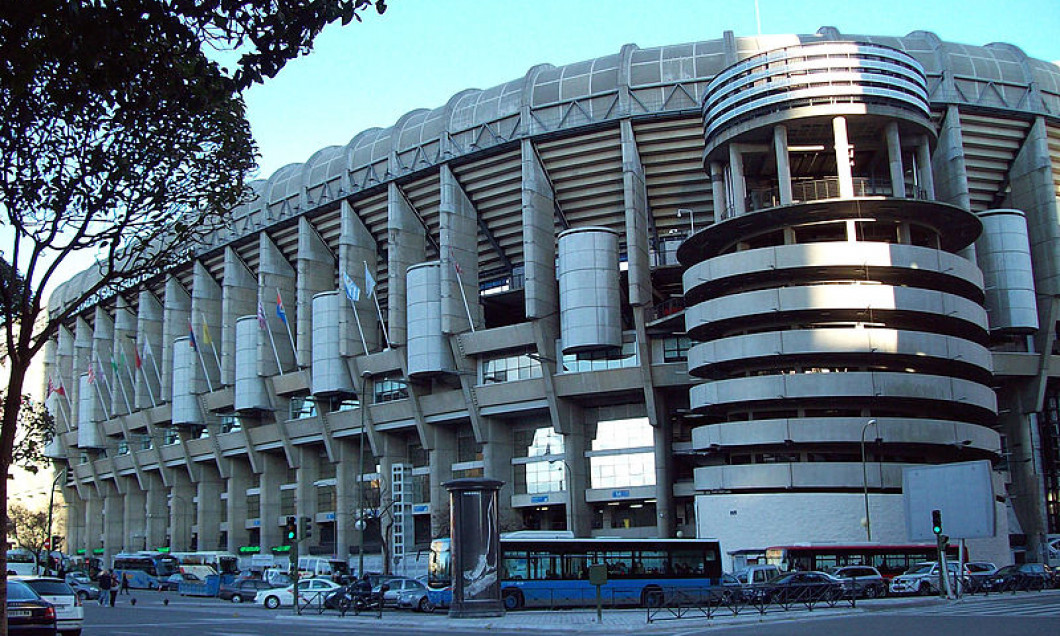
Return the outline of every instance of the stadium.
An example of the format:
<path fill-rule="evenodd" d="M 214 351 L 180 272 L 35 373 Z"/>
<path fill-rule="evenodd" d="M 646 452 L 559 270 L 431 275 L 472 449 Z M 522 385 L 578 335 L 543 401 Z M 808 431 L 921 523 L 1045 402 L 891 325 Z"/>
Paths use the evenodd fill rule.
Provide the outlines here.
<path fill-rule="evenodd" d="M 97 557 L 154 548 L 283 554 L 286 517 L 310 518 L 314 532 L 301 550 L 323 555 L 382 554 L 397 562 L 449 531 L 447 480 L 478 476 L 501 479 L 501 530 L 564 530 L 579 536 L 715 537 L 730 554 L 797 542 L 907 542 L 901 480 L 904 468 L 979 460 L 991 463 L 997 533 L 968 543 L 977 560 L 1043 560 L 1048 535 L 1060 532 L 1060 362 L 1054 357 L 1060 294 L 1060 66 L 1027 57 L 1016 45 L 956 45 L 923 30 L 900 37 L 844 34 L 828 26 L 811 35 L 738 36 L 646 49 L 627 44 L 616 53 L 564 66 L 540 65 L 500 87 L 459 92 L 441 107 L 409 112 L 388 129 L 370 129 L 251 184 L 255 195 L 182 266 L 77 307 L 46 351 L 45 370 L 59 433 L 47 453 L 67 471 L 68 547 Z M 93 277 L 90 269 L 65 283 L 50 299 L 54 313 Z"/>

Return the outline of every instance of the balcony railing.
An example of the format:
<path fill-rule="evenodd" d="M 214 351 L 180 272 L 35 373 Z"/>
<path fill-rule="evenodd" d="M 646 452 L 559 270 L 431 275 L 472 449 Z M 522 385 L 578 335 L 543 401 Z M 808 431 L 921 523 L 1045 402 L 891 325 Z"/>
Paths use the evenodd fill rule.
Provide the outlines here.
<path fill-rule="evenodd" d="M 793 181 L 792 186 L 792 202 L 796 203 L 836 198 L 840 198 L 839 181 L 838 177 L 826 177 L 821 179 Z M 893 189 L 890 180 L 867 177 L 853 177 L 854 197 L 893 197 Z M 745 208 L 749 212 L 781 206 L 779 187 L 770 188 L 753 188 L 745 198 Z M 927 194 L 924 189 L 907 184 L 905 198 L 927 200 Z M 722 214 L 723 219 L 731 218 L 736 215 L 731 207 L 726 206 Z"/>

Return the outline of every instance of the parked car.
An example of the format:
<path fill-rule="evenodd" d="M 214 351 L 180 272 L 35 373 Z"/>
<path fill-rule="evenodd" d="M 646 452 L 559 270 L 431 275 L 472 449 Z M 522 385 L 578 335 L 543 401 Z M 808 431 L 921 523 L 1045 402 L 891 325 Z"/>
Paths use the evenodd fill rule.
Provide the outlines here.
<path fill-rule="evenodd" d="M 86 574 L 79 572 L 65 574 L 65 580 L 67 584 L 71 586 L 82 602 L 89 600 L 95 600 L 99 598 L 100 592 L 98 587 Z"/>
<path fill-rule="evenodd" d="M 56 611 L 53 605 L 42 599 L 39 594 L 23 582 L 10 579 L 6 582 L 7 600 L 6 604 L 8 625 L 8 632 L 9 636 L 27 635 L 54 636 L 57 632 Z"/>
<path fill-rule="evenodd" d="M 258 579 L 251 579 L 250 578 L 237 580 L 229 584 L 221 585 L 218 594 L 218 598 L 222 600 L 227 600 L 236 603 L 241 603 L 245 601 L 254 599 L 257 592 L 264 590 L 273 589 L 276 587 L 268 582 Z"/>
<path fill-rule="evenodd" d="M 400 577 L 394 577 L 384 582 L 390 588 L 383 592 L 382 597 L 384 606 L 396 606 L 401 593 L 405 591 L 422 590 L 425 594 L 426 586 L 422 583 L 412 578 Z"/>
<path fill-rule="evenodd" d="M 762 564 L 760 565 L 752 565 L 732 573 L 741 585 L 741 593 L 744 599 L 751 599 L 755 597 L 755 589 L 765 584 L 772 579 L 779 577 L 782 574 L 778 566 Z"/>
<path fill-rule="evenodd" d="M 328 579 L 322 578 L 311 578 L 298 581 L 298 594 L 300 603 L 311 603 L 316 604 L 318 600 L 322 603 L 325 597 L 331 592 L 344 587 Z M 270 609 L 276 609 L 282 606 L 292 606 L 294 602 L 294 585 L 281 588 L 275 588 L 258 591 L 254 598 L 254 602 Z"/>
<path fill-rule="evenodd" d="M 886 595 L 887 583 L 882 575 L 875 567 L 862 565 L 850 565 L 840 567 L 830 568 L 827 572 L 842 582 L 847 592 L 856 597 L 863 598 L 874 598 Z"/>
<path fill-rule="evenodd" d="M 433 612 L 435 607 L 429 599 L 428 590 L 425 584 L 421 581 L 415 580 L 416 586 L 411 586 L 407 585 L 397 596 L 396 606 L 400 608 L 404 608 L 427 613 Z"/>
<path fill-rule="evenodd" d="M 1046 566 L 1040 563 L 1024 563 L 1004 566 L 996 571 L 990 579 L 990 588 L 998 591 L 1031 589 L 1039 590 L 1051 587 L 1052 583 L 1051 572 L 1047 571 Z"/>
<path fill-rule="evenodd" d="M 177 572 L 161 580 L 158 590 L 165 591 L 178 591 L 180 584 L 184 582 L 195 583 L 202 583 L 203 581 L 193 574 L 182 572 Z"/>
<path fill-rule="evenodd" d="M 62 579 L 54 577 L 34 576 L 23 576 L 16 579 L 32 589 L 44 600 L 52 604 L 55 610 L 57 630 L 64 635 L 79 636 L 82 631 L 84 620 L 84 612 L 80 598 L 71 586 Z"/>
<path fill-rule="evenodd" d="M 969 562 L 965 564 L 967 573 L 964 579 L 964 583 L 968 590 L 973 592 L 984 589 L 989 589 L 991 579 L 997 568 L 995 564 L 988 562 Z"/>
<path fill-rule="evenodd" d="M 710 600 L 713 602 L 719 602 L 726 604 L 744 600 L 743 585 L 735 575 L 728 573 L 723 573 L 719 580 L 718 585 L 710 589 Z"/>
<path fill-rule="evenodd" d="M 930 595 L 939 593 L 939 566 L 937 562 L 922 562 L 911 567 L 904 573 L 893 578 L 888 591 L 895 595 L 910 594 Z M 955 586 L 958 570 L 958 563 L 947 563 L 951 587 Z M 966 566 L 964 573 L 966 577 L 969 573 Z"/>
<path fill-rule="evenodd" d="M 813 571 L 797 571 L 784 574 L 771 580 L 767 583 L 753 589 L 752 598 L 759 602 L 777 602 L 782 603 L 793 602 L 826 601 L 836 600 L 844 596 L 845 592 L 843 583 L 825 572 Z"/>

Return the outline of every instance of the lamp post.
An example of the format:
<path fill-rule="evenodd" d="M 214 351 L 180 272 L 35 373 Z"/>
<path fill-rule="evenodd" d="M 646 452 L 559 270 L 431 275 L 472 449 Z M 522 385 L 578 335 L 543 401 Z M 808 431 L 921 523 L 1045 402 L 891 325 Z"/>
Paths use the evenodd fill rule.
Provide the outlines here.
<path fill-rule="evenodd" d="M 355 527 L 358 532 L 358 577 L 364 577 L 364 531 L 366 526 L 364 518 L 363 483 L 364 459 L 363 453 L 364 447 L 364 439 L 366 428 L 367 390 L 367 383 L 371 376 L 370 371 L 362 371 L 362 379 L 360 397 L 361 422 L 358 449 L 358 471 L 356 487 L 357 516 L 355 522 Z"/>
<path fill-rule="evenodd" d="M 881 439 L 879 436 L 879 430 L 876 419 L 869 419 L 863 426 L 861 430 L 860 447 L 861 445 L 861 460 L 863 472 L 863 490 L 864 496 L 865 526 L 867 541 L 871 541 L 871 522 L 869 505 L 865 443 L 865 435 L 867 430 L 870 426 L 875 428 L 877 433 L 877 440 Z"/>
<path fill-rule="evenodd" d="M 685 208 L 681 208 L 677 210 L 677 215 L 679 219 L 685 214 L 689 215 L 690 223 L 690 235 L 695 234 L 694 221 L 694 214 L 692 209 Z"/>
<path fill-rule="evenodd" d="M 55 548 L 53 544 L 53 523 L 54 491 L 61 477 L 65 477 L 67 466 L 64 465 L 52 482 L 49 494 L 48 517 L 48 524 L 47 522 L 48 532 L 47 538 L 48 546 L 48 554 L 45 560 L 45 573 L 50 574 L 50 554 Z"/>

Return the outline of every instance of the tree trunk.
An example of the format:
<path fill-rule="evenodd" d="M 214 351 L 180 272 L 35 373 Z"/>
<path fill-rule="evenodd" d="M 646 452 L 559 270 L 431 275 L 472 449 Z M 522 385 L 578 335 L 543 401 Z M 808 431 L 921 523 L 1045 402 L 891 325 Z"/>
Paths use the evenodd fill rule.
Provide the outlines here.
<path fill-rule="evenodd" d="M 2 502 L 3 522 L 0 526 L 0 545 L 6 546 L 8 538 L 8 483 L 19 412 L 21 405 L 21 398 L 25 377 L 25 369 L 18 357 L 13 355 L 9 359 L 11 365 L 0 428 L 0 492 L 0 502 Z M 7 618 L 7 558 L 5 549 L 0 554 L 0 610 L 0 636 L 8 636 Z"/>

